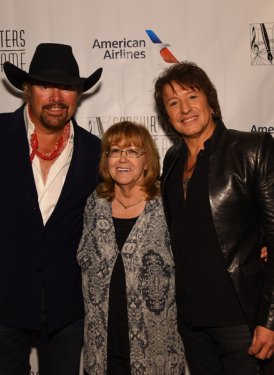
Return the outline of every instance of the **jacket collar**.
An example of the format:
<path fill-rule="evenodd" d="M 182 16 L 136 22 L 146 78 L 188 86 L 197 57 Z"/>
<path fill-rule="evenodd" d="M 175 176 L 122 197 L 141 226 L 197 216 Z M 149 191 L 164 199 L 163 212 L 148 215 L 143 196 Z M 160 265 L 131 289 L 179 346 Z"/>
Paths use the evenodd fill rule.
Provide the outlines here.
<path fill-rule="evenodd" d="M 165 167 L 163 172 L 162 179 L 162 191 L 164 188 L 165 182 L 167 177 L 172 169 L 175 163 L 183 151 L 186 155 L 187 151 L 187 147 L 183 139 L 180 140 L 182 141 L 168 149 L 164 162 L 164 165 L 166 161 L 166 170 Z M 226 128 L 224 124 L 221 119 L 215 119 L 216 126 L 212 136 L 205 142 L 205 147 L 210 146 L 214 151 L 218 148 L 218 143 L 226 130 Z"/>
<path fill-rule="evenodd" d="M 204 143 L 206 143 L 209 141 L 212 146 L 211 146 L 214 150 L 217 145 L 220 139 L 226 130 L 226 128 L 222 120 L 220 119 L 216 119 L 215 122 L 216 126 L 214 132 L 210 138 Z"/>

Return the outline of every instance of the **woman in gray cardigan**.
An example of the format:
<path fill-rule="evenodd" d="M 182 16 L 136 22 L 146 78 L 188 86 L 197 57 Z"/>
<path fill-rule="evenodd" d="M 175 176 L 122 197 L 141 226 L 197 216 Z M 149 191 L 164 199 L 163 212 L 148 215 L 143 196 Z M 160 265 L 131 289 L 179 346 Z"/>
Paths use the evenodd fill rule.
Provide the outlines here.
<path fill-rule="evenodd" d="M 97 189 L 89 198 L 86 205 L 84 220 L 84 229 L 78 252 L 78 261 L 82 269 L 84 302 L 86 315 L 85 323 L 84 366 L 89 375 L 180 375 L 184 373 L 184 360 L 182 342 L 177 330 L 175 295 L 174 265 L 158 186 L 159 166 L 159 158 L 153 139 L 145 127 L 129 122 L 116 123 L 108 129 L 103 138 L 100 171 L 102 180 Z"/>

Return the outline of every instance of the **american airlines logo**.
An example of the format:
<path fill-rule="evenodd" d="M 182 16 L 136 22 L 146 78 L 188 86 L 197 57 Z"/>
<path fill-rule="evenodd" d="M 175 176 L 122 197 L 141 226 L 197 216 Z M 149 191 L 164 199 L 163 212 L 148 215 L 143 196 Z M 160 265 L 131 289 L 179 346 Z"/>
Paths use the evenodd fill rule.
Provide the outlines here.
<path fill-rule="evenodd" d="M 157 36 L 153 30 L 145 30 L 150 39 L 155 45 L 156 48 L 158 48 L 160 54 L 164 61 L 168 63 L 174 63 L 178 62 L 177 58 L 173 55 L 168 47 L 170 47 L 170 45 L 162 42 L 158 36 Z"/>

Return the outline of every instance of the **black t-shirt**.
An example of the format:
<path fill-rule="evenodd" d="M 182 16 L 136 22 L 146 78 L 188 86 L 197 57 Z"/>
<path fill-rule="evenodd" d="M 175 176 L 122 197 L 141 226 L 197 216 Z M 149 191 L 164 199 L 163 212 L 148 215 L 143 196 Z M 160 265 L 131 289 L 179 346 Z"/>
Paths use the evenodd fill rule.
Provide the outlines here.
<path fill-rule="evenodd" d="M 129 338 L 127 306 L 126 288 L 125 273 L 121 254 L 119 254 L 113 270 L 110 286 L 109 304 L 108 327 L 107 365 L 107 375 L 130 375 L 131 373 L 130 361 Z M 116 240 L 119 250 L 121 250 L 129 234 L 137 219 L 138 218 L 127 219 L 113 218 L 114 227 L 115 227 Z"/>

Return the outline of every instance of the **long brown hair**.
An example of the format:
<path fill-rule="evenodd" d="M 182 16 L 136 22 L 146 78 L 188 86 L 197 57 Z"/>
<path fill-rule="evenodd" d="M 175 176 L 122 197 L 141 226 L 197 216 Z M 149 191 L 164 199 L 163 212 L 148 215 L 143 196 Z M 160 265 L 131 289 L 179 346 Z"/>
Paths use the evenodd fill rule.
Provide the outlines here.
<path fill-rule="evenodd" d="M 144 175 L 144 182 L 142 188 L 146 192 L 148 200 L 153 198 L 159 195 L 159 183 L 160 165 L 158 152 L 153 139 L 148 130 L 142 125 L 127 121 L 116 123 L 109 127 L 105 133 L 102 140 L 102 152 L 99 167 L 99 171 L 102 182 L 97 187 L 97 193 L 99 197 L 105 198 L 111 201 L 114 197 L 114 188 L 115 184 L 108 170 L 107 161 L 107 153 L 112 145 L 122 142 L 125 146 L 129 146 L 133 145 L 145 151 L 145 155 L 148 167 Z"/>

